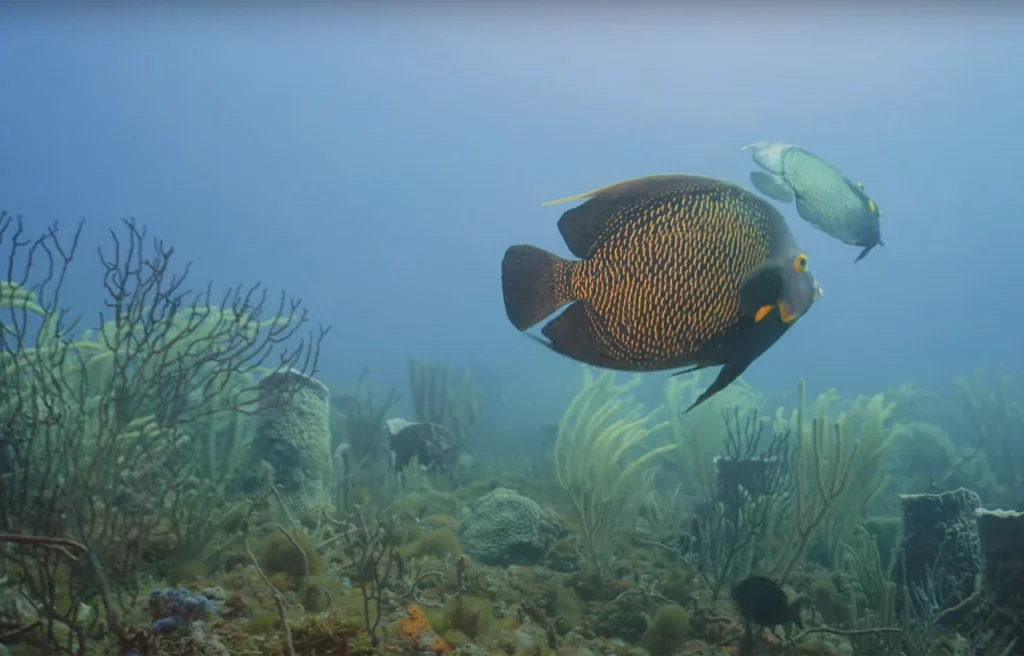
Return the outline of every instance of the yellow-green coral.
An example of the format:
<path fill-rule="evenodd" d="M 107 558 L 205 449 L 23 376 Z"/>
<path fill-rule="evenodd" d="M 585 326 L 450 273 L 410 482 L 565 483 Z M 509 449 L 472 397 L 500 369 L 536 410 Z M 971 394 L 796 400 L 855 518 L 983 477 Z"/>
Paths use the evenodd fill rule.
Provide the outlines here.
<path fill-rule="evenodd" d="M 605 371 L 595 376 L 588 367 L 583 367 L 583 385 L 565 413 L 559 425 L 554 447 L 554 463 L 558 483 L 570 498 L 582 528 L 584 554 L 590 567 L 597 573 L 603 573 L 620 541 L 633 530 L 627 518 L 633 509 L 632 499 L 643 494 L 638 485 L 649 480 L 640 474 L 659 457 L 678 447 L 670 444 L 643 451 L 649 439 L 667 426 L 667 422 L 655 423 L 654 417 L 662 411 L 661 406 L 649 413 L 630 394 L 640 383 L 637 377 L 623 384 L 615 383 L 615 372 Z"/>
<path fill-rule="evenodd" d="M 453 630 L 459 631 L 471 638 L 476 639 L 490 632 L 495 625 L 495 617 L 492 603 L 486 599 L 468 596 L 458 596 L 450 599 L 445 606 L 440 614 L 428 613 L 431 625 L 435 630 L 442 633 Z"/>
<path fill-rule="evenodd" d="M 457 558 L 461 553 L 461 545 L 458 537 L 452 530 L 445 528 L 433 530 L 423 534 L 414 542 L 402 548 L 402 555 L 407 558 L 415 558 L 432 557 L 440 559 L 451 558 Z"/>
<path fill-rule="evenodd" d="M 0 308 L 23 309 L 34 314 L 44 316 L 48 313 L 42 307 L 37 304 L 37 298 L 35 293 L 19 283 L 8 281 L 0 281 Z"/>
<path fill-rule="evenodd" d="M 583 608 L 575 593 L 571 589 L 559 584 L 549 586 L 546 592 L 545 609 L 548 616 L 554 619 L 557 632 L 563 634 L 578 627 L 583 617 Z"/>
<path fill-rule="evenodd" d="M 315 575 L 321 573 L 323 566 L 323 559 L 307 535 L 300 533 L 292 534 L 302 551 L 300 552 L 290 538 L 281 531 L 275 531 L 262 540 L 256 550 L 257 558 L 261 565 L 268 574 L 279 573 L 288 575 L 297 581 L 307 575 Z M 304 565 L 302 552 L 305 553 L 308 572 Z"/>
<path fill-rule="evenodd" d="M 849 619 L 850 610 L 846 599 L 842 596 L 833 580 L 826 576 L 819 576 L 812 581 L 808 589 L 808 595 L 813 603 L 816 610 L 820 613 L 827 624 L 833 626 L 844 626 Z"/>
<path fill-rule="evenodd" d="M 641 638 L 640 645 L 649 651 L 652 656 L 670 656 L 676 652 L 690 633 L 690 616 L 687 610 L 677 605 L 669 605 L 661 608 Z"/>
<path fill-rule="evenodd" d="M 252 616 L 245 624 L 245 631 L 251 634 L 261 634 L 270 633 L 278 629 L 277 628 L 280 620 L 279 613 L 271 611 L 259 611 Z"/>
<path fill-rule="evenodd" d="M 822 524 L 837 508 L 837 504 L 848 490 L 849 480 L 858 449 L 856 444 L 847 449 L 839 422 L 829 427 L 826 420 L 827 410 L 822 411 L 819 398 L 819 407 L 809 426 L 805 421 L 805 382 L 800 380 L 798 404 L 792 416 L 787 420 L 781 408 L 776 417 L 777 429 L 785 430 L 790 427 L 796 438 L 796 454 L 793 466 L 793 506 L 785 515 L 775 518 L 776 528 L 785 537 L 771 558 L 767 573 L 781 583 L 785 582 L 802 561 L 813 538 L 819 535 Z"/>

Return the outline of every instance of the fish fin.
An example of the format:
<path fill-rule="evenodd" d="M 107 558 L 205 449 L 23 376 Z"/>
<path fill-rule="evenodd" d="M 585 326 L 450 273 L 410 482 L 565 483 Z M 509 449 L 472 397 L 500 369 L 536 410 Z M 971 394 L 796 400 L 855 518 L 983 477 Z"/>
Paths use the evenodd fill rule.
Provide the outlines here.
<path fill-rule="evenodd" d="M 586 192 L 569 196 L 554 200 L 543 202 L 541 206 L 550 206 L 563 203 L 587 199 L 591 198 L 605 192 L 611 191 L 619 187 L 626 186 L 635 181 L 644 178 L 634 178 L 607 185 L 603 187 Z"/>
<path fill-rule="evenodd" d="M 618 209 L 635 203 L 639 200 L 670 189 L 686 190 L 686 186 L 711 183 L 713 179 L 705 177 L 685 174 L 667 174 L 630 179 L 561 200 L 572 200 L 588 198 L 588 201 L 563 213 L 558 222 L 558 228 L 567 246 L 574 255 L 581 258 L 587 258 L 602 232 L 608 220 L 613 217 Z"/>
<path fill-rule="evenodd" d="M 742 150 L 752 150 L 752 160 L 759 166 L 767 171 L 775 174 L 779 174 L 783 173 L 783 163 L 786 152 L 795 147 L 790 144 L 779 142 L 762 141 L 743 148 Z"/>
<path fill-rule="evenodd" d="M 815 208 L 803 198 L 796 196 L 796 207 L 798 215 L 805 220 L 815 225 L 820 228 L 828 234 L 832 234 L 822 228 L 822 224 L 828 223 L 827 219 L 824 219 L 821 212 Z"/>
<path fill-rule="evenodd" d="M 672 373 L 670 376 L 671 377 L 693 373 L 716 365 L 706 364 L 696 364 L 681 370 Z"/>
<path fill-rule="evenodd" d="M 785 203 L 791 203 L 794 198 L 794 191 L 792 187 L 785 179 L 778 175 L 761 171 L 755 171 L 750 173 L 750 178 L 753 185 L 759 192 L 777 201 Z"/>
<path fill-rule="evenodd" d="M 722 367 L 717 376 L 710 386 L 705 390 L 683 414 L 686 414 L 709 399 L 716 394 L 724 389 L 733 382 L 746 370 L 750 363 L 749 361 L 746 362 L 728 364 Z"/>
<path fill-rule="evenodd" d="M 506 313 L 512 324 L 520 331 L 530 328 L 574 299 L 569 294 L 568 276 L 575 262 L 570 262 L 552 253 L 530 245 L 514 245 L 507 249 L 502 261 L 502 288 Z"/>
<path fill-rule="evenodd" d="M 859 254 L 855 260 L 855 263 L 859 262 L 867 256 L 869 252 L 873 249 L 875 245 L 869 245 L 864 248 Z"/>
<path fill-rule="evenodd" d="M 683 177 L 689 177 L 684 174 L 667 174 L 661 175 L 647 176 L 629 179 L 610 184 L 590 191 L 542 203 L 542 206 L 549 206 L 579 200 L 588 199 L 596 196 L 612 194 L 624 190 L 628 190 L 635 187 L 641 187 L 646 186 L 644 183 L 655 181 L 666 178 L 676 179 Z"/>
<path fill-rule="evenodd" d="M 750 271 L 741 284 L 740 291 L 740 308 L 743 316 L 752 317 L 757 323 L 770 314 L 771 310 L 777 306 L 782 292 L 782 273 L 780 264 L 773 259 L 760 264 Z"/>
<path fill-rule="evenodd" d="M 596 366 L 614 369 L 622 369 L 625 364 L 613 356 L 600 340 L 590 317 L 587 313 L 585 301 L 578 301 L 568 306 L 559 316 L 543 327 L 541 332 L 550 341 L 538 340 L 552 350 L 577 361 Z"/>

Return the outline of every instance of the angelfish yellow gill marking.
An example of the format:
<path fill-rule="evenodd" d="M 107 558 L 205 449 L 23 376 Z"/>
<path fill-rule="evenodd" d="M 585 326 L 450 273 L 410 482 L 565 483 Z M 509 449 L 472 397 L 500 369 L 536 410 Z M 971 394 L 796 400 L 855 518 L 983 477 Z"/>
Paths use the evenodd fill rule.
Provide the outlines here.
<path fill-rule="evenodd" d="M 798 315 L 794 313 L 790 313 L 785 303 L 781 301 L 778 306 L 779 307 L 780 317 L 784 324 L 788 324 L 794 321 L 798 318 Z"/>
<path fill-rule="evenodd" d="M 762 321 L 765 317 L 769 315 L 774 308 L 774 306 L 770 305 L 766 305 L 759 308 L 754 318 L 756 323 Z"/>

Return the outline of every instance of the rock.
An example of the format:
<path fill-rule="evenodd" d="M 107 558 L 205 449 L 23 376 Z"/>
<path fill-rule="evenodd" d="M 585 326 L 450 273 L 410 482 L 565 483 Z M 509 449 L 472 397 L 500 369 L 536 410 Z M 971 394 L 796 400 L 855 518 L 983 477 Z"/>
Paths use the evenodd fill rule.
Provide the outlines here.
<path fill-rule="evenodd" d="M 475 560 L 491 566 L 534 565 L 544 557 L 556 536 L 556 528 L 543 519 L 540 505 L 508 488 L 498 488 L 475 500 L 471 507 L 469 515 L 460 528 L 459 535 L 463 550 Z"/>

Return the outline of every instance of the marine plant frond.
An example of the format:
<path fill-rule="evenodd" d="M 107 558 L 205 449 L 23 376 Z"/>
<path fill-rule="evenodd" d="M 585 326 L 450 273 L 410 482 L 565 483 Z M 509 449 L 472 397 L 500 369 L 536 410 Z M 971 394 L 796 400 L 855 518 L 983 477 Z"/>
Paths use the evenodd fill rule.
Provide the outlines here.
<path fill-rule="evenodd" d="M 955 378 L 960 422 L 967 433 L 975 436 L 976 451 L 983 454 L 992 468 L 997 482 L 1002 489 L 1003 502 L 1017 505 L 1024 496 L 1024 440 L 1019 439 L 1024 433 L 1024 394 L 1018 378 L 1000 366 L 990 370 L 980 370 L 972 377 L 959 377 Z"/>
<path fill-rule="evenodd" d="M 14 310 L 23 310 L 30 313 L 45 317 L 50 313 L 37 303 L 37 297 L 35 293 L 20 283 L 0 280 L 0 308 L 8 308 Z M 5 327 L 6 331 L 11 329 Z"/>
<path fill-rule="evenodd" d="M 379 395 L 369 384 L 369 365 L 362 368 L 353 386 L 332 392 L 330 400 L 331 414 L 332 452 L 336 452 L 339 447 L 346 444 L 353 450 L 355 456 L 360 459 L 378 457 L 385 449 L 385 422 L 394 409 L 402 399 L 403 395 L 397 388 L 391 388 L 385 395 Z"/>
<path fill-rule="evenodd" d="M 463 370 L 461 377 L 455 382 L 453 372 L 447 367 L 409 359 L 409 374 L 414 412 L 417 421 L 442 425 L 449 429 L 460 446 L 465 449 L 472 440 L 472 435 L 478 418 L 481 399 L 481 390 L 473 381 L 471 369 Z"/>
<path fill-rule="evenodd" d="M 860 448 L 858 443 L 847 446 L 841 423 L 835 422 L 830 424 L 826 414 L 812 417 L 809 432 L 805 423 L 805 384 L 801 379 L 799 389 L 799 398 L 792 425 L 798 440 L 792 465 L 794 479 L 792 512 L 779 519 L 779 529 L 785 537 L 779 549 L 775 552 L 767 569 L 769 576 L 783 584 L 802 561 L 809 545 L 820 529 L 823 522 L 835 512 L 849 489 L 851 476 Z M 837 396 L 828 393 L 815 405 L 818 411 L 831 406 Z M 779 412 L 776 423 L 786 423 Z"/>
<path fill-rule="evenodd" d="M 267 369 L 315 373 L 325 328 L 303 335 L 309 317 L 299 301 L 283 295 L 277 303 L 261 285 L 231 288 L 216 296 L 211 285 L 195 293 L 186 286 L 188 267 L 175 271 L 174 250 L 159 240 L 151 240 L 135 220 L 127 220 L 100 252 L 105 311 L 98 324 L 74 339 L 78 322 L 62 305 L 61 289 L 75 255 L 82 224 L 67 234 L 50 225 L 34 240 L 24 238 L 21 220 L 0 212 L 0 244 L 7 254 L 8 281 L 0 293 L 9 296 L 18 309 L 3 308 L 0 335 L 0 438 L 5 476 L 0 488 L 0 533 L 42 535 L 73 540 L 87 547 L 91 567 L 78 567 L 3 549 L 0 559 L 16 564 L 19 585 L 28 590 L 43 625 L 40 633 L 52 653 L 84 652 L 93 635 L 75 609 L 96 603 L 97 578 L 102 578 L 102 600 L 109 627 L 116 627 L 118 614 L 139 593 L 140 571 L 170 531 L 182 549 L 198 553 L 217 548 L 213 537 L 239 513 L 224 495 L 224 477 L 208 476 L 230 471 L 238 441 L 215 453 L 217 464 L 207 463 L 206 476 L 197 476 L 196 448 L 203 431 L 216 418 L 255 411 L 262 400 L 253 372 Z M 27 315 L 25 289 L 32 289 L 32 302 L 44 312 L 42 321 Z M 67 640 L 54 640 L 57 622 Z"/>
<path fill-rule="evenodd" d="M 615 372 L 607 371 L 595 376 L 584 366 L 582 388 L 570 403 L 559 425 L 554 446 L 554 463 L 557 482 L 570 499 L 580 524 L 588 565 L 599 575 L 603 574 L 622 535 L 633 529 L 626 519 L 634 505 L 649 492 L 653 479 L 643 474 L 657 459 L 679 447 L 670 443 L 646 450 L 646 441 L 669 426 L 667 421 L 655 422 L 663 407 L 647 412 L 630 394 L 639 384 L 638 376 L 622 384 L 615 383 Z"/>

